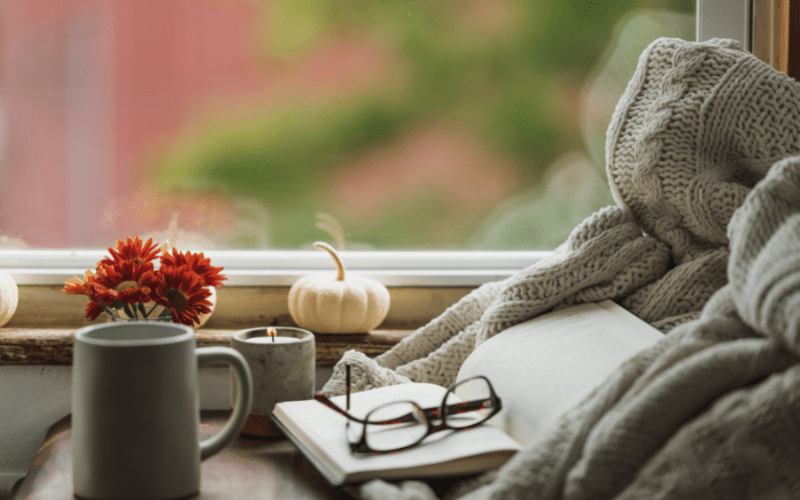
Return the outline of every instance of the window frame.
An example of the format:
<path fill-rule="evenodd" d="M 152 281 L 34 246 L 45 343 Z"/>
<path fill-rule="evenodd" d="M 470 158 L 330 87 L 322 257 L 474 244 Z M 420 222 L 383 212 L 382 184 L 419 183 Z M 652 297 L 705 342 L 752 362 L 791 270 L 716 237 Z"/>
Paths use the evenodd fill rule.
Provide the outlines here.
<path fill-rule="evenodd" d="M 755 0 L 696 0 L 696 40 L 702 41 L 714 38 L 728 38 L 740 41 L 745 50 L 752 51 L 753 44 L 752 27 L 754 7 Z"/>

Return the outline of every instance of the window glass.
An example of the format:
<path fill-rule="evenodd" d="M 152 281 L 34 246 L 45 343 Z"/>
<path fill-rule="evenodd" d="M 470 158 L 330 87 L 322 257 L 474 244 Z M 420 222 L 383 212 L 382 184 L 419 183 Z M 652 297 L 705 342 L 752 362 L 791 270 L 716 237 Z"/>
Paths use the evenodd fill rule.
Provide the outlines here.
<path fill-rule="evenodd" d="M 604 136 L 607 123 L 644 47 L 658 36 L 694 38 L 694 0 L 371 0 L 163 0 L 111 1 L 1 0 L 0 17 L 0 248 L 104 248 L 117 239 L 138 234 L 170 239 L 184 248 L 302 248 L 321 238 L 348 249 L 549 249 L 561 242 L 576 223 L 611 200 L 604 174 Z"/>

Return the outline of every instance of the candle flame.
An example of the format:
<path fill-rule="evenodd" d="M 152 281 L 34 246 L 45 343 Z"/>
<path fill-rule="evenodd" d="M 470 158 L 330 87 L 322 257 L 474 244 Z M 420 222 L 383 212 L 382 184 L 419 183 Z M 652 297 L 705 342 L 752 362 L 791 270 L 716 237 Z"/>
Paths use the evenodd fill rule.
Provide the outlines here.
<path fill-rule="evenodd" d="M 273 327 L 268 327 L 266 331 L 267 335 L 267 336 L 271 337 L 273 343 L 275 342 L 275 338 L 277 335 L 277 330 Z"/>

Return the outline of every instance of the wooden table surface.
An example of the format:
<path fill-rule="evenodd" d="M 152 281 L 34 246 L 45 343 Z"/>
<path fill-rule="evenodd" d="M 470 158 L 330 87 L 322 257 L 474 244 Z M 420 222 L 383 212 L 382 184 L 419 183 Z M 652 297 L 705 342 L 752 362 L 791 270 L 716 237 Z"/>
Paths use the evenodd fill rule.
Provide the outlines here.
<path fill-rule="evenodd" d="M 353 499 L 344 489 L 332 487 L 287 439 L 252 439 L 239 436 L 224 450 L 201 463 L 201 491 L 194 499 L 200 500 L 305 499 L 312 500 Z M 70 420 L 68 416 L 54 425 L 50 430 L 32 468 L 12 498 L 16 500 L 60 500 L 74 500 L 72 482 L 72 457 Z M 229 415 L 229 411 L 202 411 L 201 434 L 204 438 L 216 433 L 224 423 Z"/>
<path fill-rule="evenodd" d="M 294 446 L 287 438 L 257 439 L 237 436 L 231 444 L 220 452 L 201 463 L 201 491 L 191 500 L 266 500 L 277 499 L 328 500 L 351 500 L 357 497 L 356 486 L 333 487 Z M 66 417 L 51 427 L 33 465 L 11 500 L 74 500 L 72 481 L 72 455 L 70 417 Z M 201 438 L 205 439 L 218 432 L 227 420 L 230 411 L 218 411 L 202 410 L 201 415 Z M 434 478 L 426 481 L 440 498 L 460 481 L 471 476 Z"/>

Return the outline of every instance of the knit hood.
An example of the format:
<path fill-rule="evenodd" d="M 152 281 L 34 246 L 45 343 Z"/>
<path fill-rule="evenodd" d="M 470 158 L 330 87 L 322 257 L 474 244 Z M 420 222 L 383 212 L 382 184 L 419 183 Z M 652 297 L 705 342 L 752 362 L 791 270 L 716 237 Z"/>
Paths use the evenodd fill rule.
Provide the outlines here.
<path fill-rule="evenodd" d="M 800 152 L 800 124 L 796 119 L 800 111 L 800 84 L 786 75 L 776 71 L 749 53 L 741 50 L 738 41 L 714 39 L 700 44 L 676 39 L 662 38 L 652 43 L 641 55 L 637 69 L 617 106 L 608 130 L 606 148 L 608 178 L 617 203 L 629 210 L 645 232 L 669 244 L 677 264 L 718 245 L 727 245 L 726 227 L 733 213 L 743 202 L 749 191 L 777 160 Z"/>

